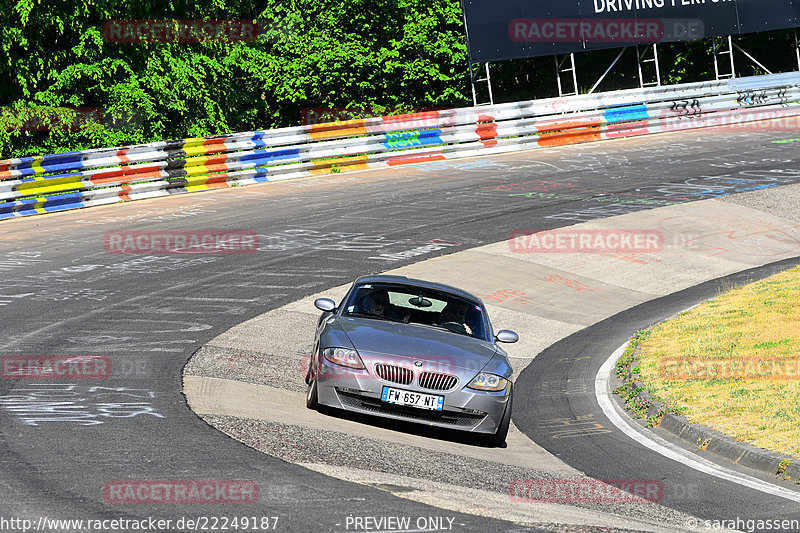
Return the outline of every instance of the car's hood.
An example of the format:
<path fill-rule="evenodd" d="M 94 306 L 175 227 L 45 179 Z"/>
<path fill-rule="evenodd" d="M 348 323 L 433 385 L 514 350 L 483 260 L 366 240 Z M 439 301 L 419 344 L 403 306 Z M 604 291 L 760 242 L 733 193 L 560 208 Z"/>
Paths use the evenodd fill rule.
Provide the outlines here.
<path fill-rule="evenodd" d="M 498 353 L 492 343 L 425 325 L 406 324 L 370 319 L 337 317 L 338 325 L 351 341 L 353 345 L 362 357 L 369 360 L 384 359 L 388 356 L 406 359 L 411 363 L 417 360 L 437 364 L 444 368 L 455 367 L 478 372 Z"/>

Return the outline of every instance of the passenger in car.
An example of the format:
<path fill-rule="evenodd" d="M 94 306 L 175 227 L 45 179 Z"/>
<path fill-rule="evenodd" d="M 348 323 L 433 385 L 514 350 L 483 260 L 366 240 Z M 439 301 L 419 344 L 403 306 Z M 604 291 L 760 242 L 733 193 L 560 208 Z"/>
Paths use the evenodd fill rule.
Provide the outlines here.
<path fill-rule="evenodd" d="M 371 292 L 367 297 L 367 312 L 374 315 L 382 316 L 388 308 L 390 304 L 390 300 L 388 292 L 386 289 L 378 289 Z"/>

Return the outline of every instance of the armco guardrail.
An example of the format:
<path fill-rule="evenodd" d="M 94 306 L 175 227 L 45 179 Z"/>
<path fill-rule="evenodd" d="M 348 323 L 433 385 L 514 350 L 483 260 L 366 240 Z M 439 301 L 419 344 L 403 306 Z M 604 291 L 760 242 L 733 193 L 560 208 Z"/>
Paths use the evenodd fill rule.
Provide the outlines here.
<path fill-rule="evenodd" d="M 163 142 L 114 148 L 105 148 L 0 161 L 0 219 L 211 189 L 267 182 L 343 170 L 364 169 L 576 143 L 725 124 L 734 124 L 800 115 L 800 72 L 736 79 L 505 104 L 402 115 Z"/>

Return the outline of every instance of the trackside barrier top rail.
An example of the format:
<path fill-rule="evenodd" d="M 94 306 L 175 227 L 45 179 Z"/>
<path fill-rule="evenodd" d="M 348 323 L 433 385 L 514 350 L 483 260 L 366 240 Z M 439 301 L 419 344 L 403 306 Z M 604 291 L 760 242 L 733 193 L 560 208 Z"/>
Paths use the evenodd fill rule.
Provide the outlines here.
<path fill-rule="evenodd" d="M 0 161 L 0 219 L 216 188 L 267 182 L 343 170 L 363 169 L 497 153 L 717 125 L 724 123 L 738 123 L 800 115 L 800 72 L 522 102 L 361 119 L 348 121 L 178 140 L 112 148 L 104 148 Z"/>

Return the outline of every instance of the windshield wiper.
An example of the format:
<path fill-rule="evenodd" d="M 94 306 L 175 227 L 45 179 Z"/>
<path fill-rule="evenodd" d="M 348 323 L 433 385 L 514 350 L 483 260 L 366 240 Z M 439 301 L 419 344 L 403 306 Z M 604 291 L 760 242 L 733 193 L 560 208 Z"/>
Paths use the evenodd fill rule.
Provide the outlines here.
<path fill-rule="evenodd" d="M 449 332 L 467 336 L 475 337 L 464 329 L 463 331 L 450 328 L 442 324 L 428 323 L 413 322 L 413 323 L 422 325 L 426 326 L 430 326 L 435 328 L 444 330 Z"/>
<path fill-rule="evenodd" d="M 345 315 L 348 317 L 358 317 L 389 321 L 399 323 L 403 323 L 403 321 L 395 319 L 381 315 L 366 313 L 356 312 L 352 312 Z"/>

